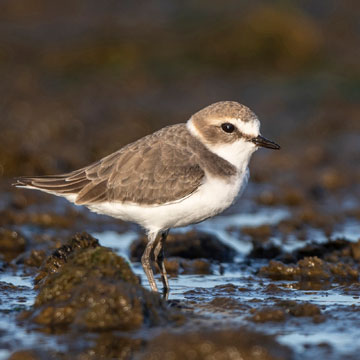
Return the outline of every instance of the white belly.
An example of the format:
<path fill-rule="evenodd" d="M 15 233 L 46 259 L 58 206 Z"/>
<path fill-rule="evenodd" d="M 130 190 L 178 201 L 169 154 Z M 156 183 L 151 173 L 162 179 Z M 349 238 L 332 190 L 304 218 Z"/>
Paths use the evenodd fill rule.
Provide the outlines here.
<path fill-rule="evenodd" d="M 134 204 L 125 204 L 113 202 L 108 202 L 89 206 L 90 209 L 98 213 L 104 214 L 127 221 L 135 222 L 150 232 L 155 232 L 171 228 L 185 226 L 194 223 L 200 222 L 208 218 L 219 214 L 231 205 L 244 188 L 248 179 L 248 169 L 239 176 L 230 181 L 226 181 L 218 178 L 207 177 L 203 185 L 200 186 L 198 190 L 189 196 L 176 202 L 155 206 L 142 206 Z"/>

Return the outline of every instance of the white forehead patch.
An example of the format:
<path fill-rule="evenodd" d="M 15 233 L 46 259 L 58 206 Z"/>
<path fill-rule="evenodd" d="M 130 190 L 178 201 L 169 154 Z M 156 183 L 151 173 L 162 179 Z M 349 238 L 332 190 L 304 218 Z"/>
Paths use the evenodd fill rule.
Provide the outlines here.
<path fill-rule="evenodd" d="M 238 128 L 241 133 L 254 137 L 258 136 L 260 132 L 260 121 L 256 118 L 254 118 L 250 121 L 245 122 L 240 119 L 228 119 L 228 121 L 232 123 Z"/>

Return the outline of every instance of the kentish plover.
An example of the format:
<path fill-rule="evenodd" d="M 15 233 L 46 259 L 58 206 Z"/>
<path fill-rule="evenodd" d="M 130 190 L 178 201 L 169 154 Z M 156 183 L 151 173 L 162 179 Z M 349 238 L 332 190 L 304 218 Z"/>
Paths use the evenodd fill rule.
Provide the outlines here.
<path fill-rule="evenodd" d="M 141 260 L 152 291 L 158 291 L 151 265 L 152 254 L 160 270 L 165 293 L 169 288 L 164 261 L 163 248 L 169 229 L 200 222 L 220 213 L 230 206 L 242 192 L 248 180 L 248 164 L 251 156 L 259 146 L 279 150 L 280 146 L 260 136 L 260 123 L 256 115 L 247 107 L 232 101 L 221 101 L 213 104 L 197 112 L 185 123 L 165 127 L 128 145 L 90 165 L 66 174 L 48 176 L 26 177 L 18 178 L 15 186 L 39 190 L 63 197 L 78 205 L 83 205 L 95 212 L 139 224 L 147 231 L 148 242 Z"/>

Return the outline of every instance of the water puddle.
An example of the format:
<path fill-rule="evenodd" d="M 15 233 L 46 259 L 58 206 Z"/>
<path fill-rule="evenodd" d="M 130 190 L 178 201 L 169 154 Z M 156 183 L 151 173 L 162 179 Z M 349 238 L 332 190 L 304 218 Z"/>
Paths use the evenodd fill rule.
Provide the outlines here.
<path fill-rule="evenodd" d="M 30 332 L 18 323 L 17 317 L 20 312 L 27 309 L 33 304 L 36 294 L 33 288 L 32 278 L 28 276 L 24 276 L 20 273 L 9 274 L 5 273 L 0 275 L 1 288 L 0 299 L 0 331 L 1 335 L 0 342 L 0 360 L 7 359 L 11 352 L 17 349 L 40 346 L 61 348 L 54 337 L 36 333 L 37 332 Z"/>

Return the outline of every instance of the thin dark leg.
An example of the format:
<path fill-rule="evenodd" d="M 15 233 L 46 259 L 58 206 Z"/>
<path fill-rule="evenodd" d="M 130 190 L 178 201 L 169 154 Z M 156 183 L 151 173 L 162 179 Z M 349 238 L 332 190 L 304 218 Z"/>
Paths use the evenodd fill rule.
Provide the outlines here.
<path fill-rule="evenodd" d="M 170 290 L 168 281 L 167 276 L 167 274 L 164 262 L 164 246 L 169 230 L 167 230 L 161 233 L 161 237 L 155 248 L 154 253 L 155 260 L 159 268 L 161 275 L 163 286 L 163 292 L 166 298 Z"/>
<path fill-rule="evenodd" d="M 152 291 L 157 292 L 158 292 L 158 289 L 156 283 L 154 279 L 153 271 L 151 265 L 151 254 L 156 244 L 156 241 L 157 233 L 149 233 L 148 236 L 148 242 L 144 252 L 142 256 L 141 261 L 143 268 L 149 282 Z"/>

